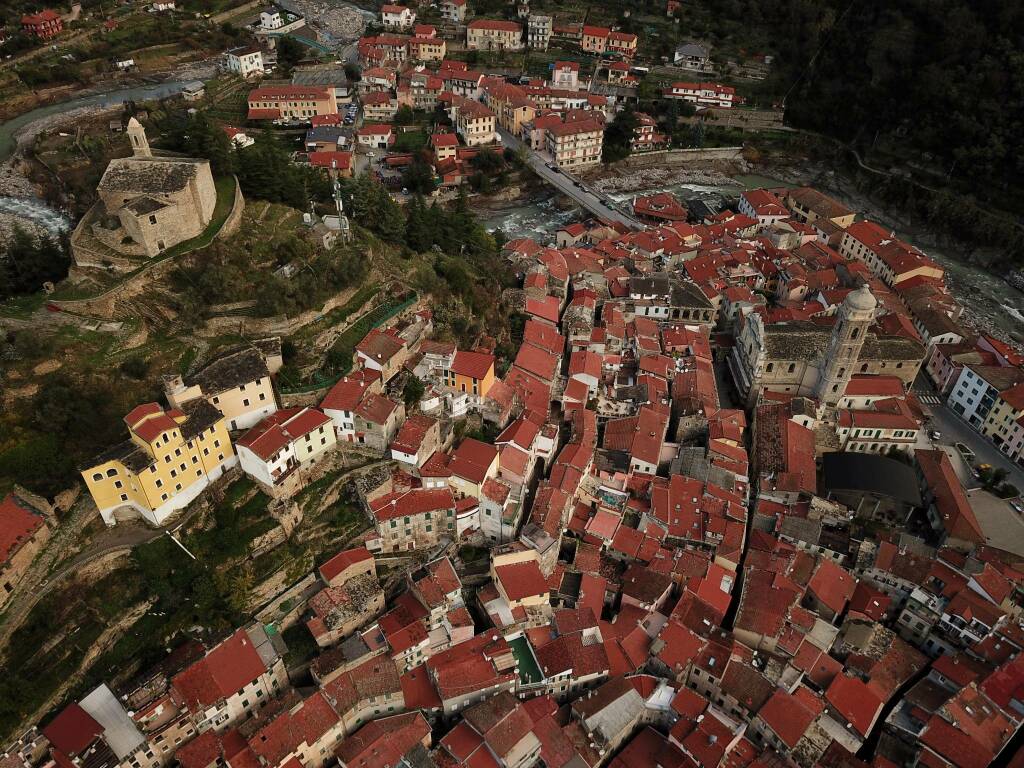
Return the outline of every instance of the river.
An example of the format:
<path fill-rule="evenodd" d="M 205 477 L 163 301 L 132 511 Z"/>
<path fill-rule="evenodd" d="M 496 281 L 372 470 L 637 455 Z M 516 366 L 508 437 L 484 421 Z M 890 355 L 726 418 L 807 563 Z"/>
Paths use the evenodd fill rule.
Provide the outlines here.
<path fill-rule="evenodd" d="M 143 101 L 167 97 L 180 93 L 189 81 L 172 81 L 128 88 L 85 96 L 40 107 L 4 123 L 0 123 L 0 161 L 4 161 L 12 155 L 16 147 L 16 134 L 28 125 L 42 118 L 60 114 L 85 107 L 106 108 L 118 106 L 126 101 Z"/>
<path fill-rule="evenodd" d="M 7 161 L 16 151 L 19 132 L 46 118 L 84 109 L 103 109 L 120 106 L 125 100 L 143 101 L 167 97 L 179 93 L 189 81 L 182 80 L 127 88 L 85 96 L 41 107 L 0 124 L 0 163 Z M 70 229 L 73 223 L 67 215 L 54 209 L 37 197 L 25 193 L 31 185 L 18 183 L 16 194 L 0 194 L 0 226 L 6 227 L 18 223 L 25 223 L 54 234 Z"/>

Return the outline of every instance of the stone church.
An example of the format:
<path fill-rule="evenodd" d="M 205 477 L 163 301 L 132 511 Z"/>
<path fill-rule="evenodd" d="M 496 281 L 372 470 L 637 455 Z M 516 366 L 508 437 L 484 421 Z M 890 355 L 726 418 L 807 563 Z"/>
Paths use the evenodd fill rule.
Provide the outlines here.
<path fill-rule="evenodd" d="M 143 126 L 133 117 L 126 126 L 133 152 L 132 157 L 115 159 L 110 162 L 98 186 L 99 208 L 92 224 L 92 233 L 105 245 L 124 255 L 153 257 L 179 243 L 200 235 L 212 219 L 218 196 L 208 160 L 190 158 L 153 156 Z"/>
<path fill-rule="evenodd" d="M 815 398 L 822 406 L 835 406 L 843 394 L 851 376 L 855 374 L 891 375 L 900 378 L 908 387 L 914 381 L 926 352 L 922 344 L 906 337 L 880 335 L 872 329 L 878 303 L 866 284 L 848 294 L 840 308 L 834 325 L 830 326 L 811 321 L 799 321 L 765 324 L 760 314 L 752 313 L 744 318 L 729 363 L 736 387 L 748 407 L 755 405 L 762 389 Z"/>

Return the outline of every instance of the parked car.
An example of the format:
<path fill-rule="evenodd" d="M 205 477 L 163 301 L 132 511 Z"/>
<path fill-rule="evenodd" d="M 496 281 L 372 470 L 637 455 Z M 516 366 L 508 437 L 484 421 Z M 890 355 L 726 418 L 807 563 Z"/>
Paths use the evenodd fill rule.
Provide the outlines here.
<path fill-rule="evenodd" d="M 1019 499 L 1014 499 L 1009 502 L 1012 508 L 1019 513 L 1024 514 L 1024 503 Z"/>
<path fill-rule="evenodd" d="M 933 430 L 929 432 L 929 437 L 933 440 L 938 440 L 941 438 L 942 434 L 939 430 Z"/>

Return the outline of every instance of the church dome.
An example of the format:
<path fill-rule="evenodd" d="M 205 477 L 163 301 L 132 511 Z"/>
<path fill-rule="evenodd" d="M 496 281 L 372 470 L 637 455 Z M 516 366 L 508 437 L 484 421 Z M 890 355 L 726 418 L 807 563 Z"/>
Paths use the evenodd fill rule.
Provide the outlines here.
<path fill-rule="evenodd" d="M 845 300 L 844 305 L 852 310 L 862 311 L 866 312 L 873 311 L 877 306 L 877 301 L 871 292 L 867 284 L 863 284 L 860 288 L 850 293 Z"/>

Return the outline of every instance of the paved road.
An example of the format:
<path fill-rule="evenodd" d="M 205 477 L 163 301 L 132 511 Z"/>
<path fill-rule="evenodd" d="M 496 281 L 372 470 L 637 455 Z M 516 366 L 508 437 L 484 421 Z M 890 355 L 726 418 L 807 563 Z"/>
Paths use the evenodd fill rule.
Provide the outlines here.
<path fill-rule="evenodd" d="M 527 152 L 527 161 L 532 170 L 543 179 L 596 216 L 611 221 L 619 222 L 633 229 L 641 229 L 645 226 L 630 216 L 604 204 L 598 196 L 585 188 L 577 187 L 573 178 L 563 172 L 557 172 L 548 167 L 546 159 L 503 128 L 499 127 L 498 132 L 504 146 L 516 151 L 523 150 Z"/>
<path fill-rule="evenodd" d="M 960 441 L 973 450 L 977 457 L 977 463 L 987 463 L 1007 470 L 1009 482 L 1024 492 L 1024 470 L 999 451 L 996 447 L 947 406 L 944 401 L 935 402 L 939 397 L 929 382 L 920 374 L 914 386 L 914 390 L 926 410 L 930 412 L 932 425 L 928 428 L 942 432 L 939 443 L 950 445 Z"/>

